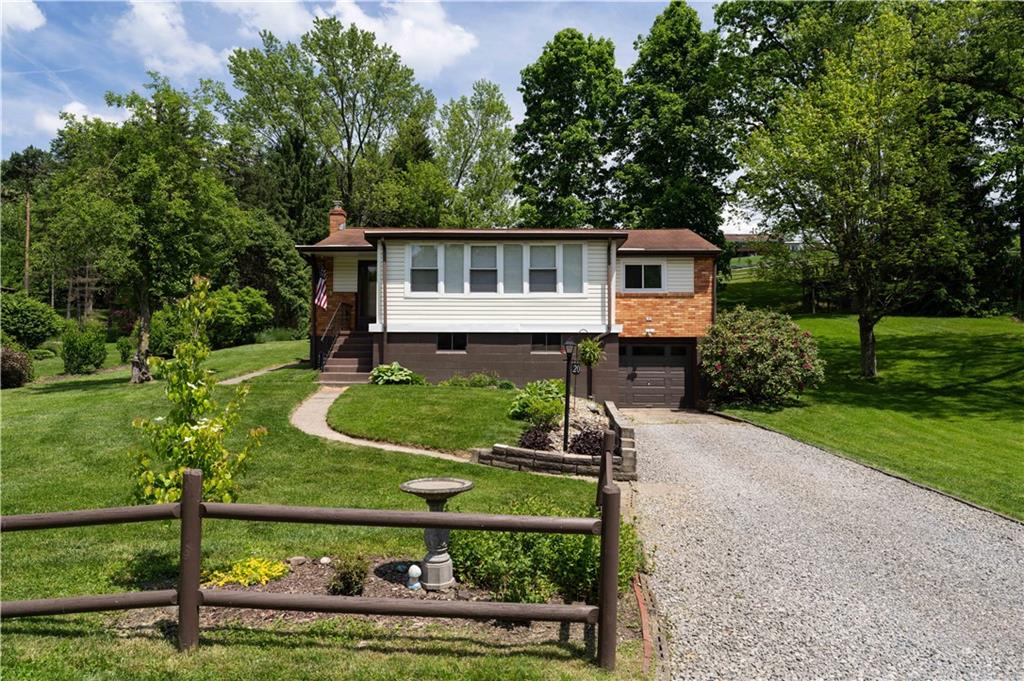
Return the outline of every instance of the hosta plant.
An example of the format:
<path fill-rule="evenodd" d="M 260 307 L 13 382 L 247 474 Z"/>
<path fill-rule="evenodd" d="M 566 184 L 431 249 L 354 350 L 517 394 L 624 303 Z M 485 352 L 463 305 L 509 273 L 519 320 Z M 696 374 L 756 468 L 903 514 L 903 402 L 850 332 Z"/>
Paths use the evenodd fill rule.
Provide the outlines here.
<path fill-rule="evenodd" d="M 196 277 L 191 295 L 178 303 L 178 312 L 189 334 L 175 346 L 173 359 L 153 359 L 151 365 L 155 374 L 166 381 L 165 395 L 172 406 L 168 416 L 151 419 L 136 419 L 133 425 L 144 433 L 147 445 L 136 455 L 135 496 L 142 503 L 165 503 L 178 501 L 181 496 L 183 473 L 190 467 L 203 472 L 203 499 L 231 503 L 237 498 L 237 481 L 267 431 L 262 427 L 251 429 L 241 449 L 234 451 L 226 445 L 226 439 L 239 421 L 241 408 L 249 389 L 244 385 L 236 389 L 234 398 L 222 408 L 213 398 L 214 381 L 204 365 L 210 351 L 205 339 L 205 327 L 211 316 L 209 301 L 209 281 Z"/>
<path fill-rule="evenodd" d="M 710 398 L 716 404 L 734 403 L 759 405 L 777 405 L 788 397 L 820 384 L 824 377 L 824 362 L 819 357 L 816 343 L 810 333 L 802 329 L 785 314 L 750 309 L 740 306 L 734 310 L 721 314 L 700 343 L 701 372 L 707 378 Z"/>
<path fill-rule="evenodd" d="M 423 376 L 403 367 L 397 361 L 390 364 L 383 364 L 379 365 L 372 370 L 369 377 L 369 382 L 373 384 L 384 385 L 424 385 L 426 382 Z"/>

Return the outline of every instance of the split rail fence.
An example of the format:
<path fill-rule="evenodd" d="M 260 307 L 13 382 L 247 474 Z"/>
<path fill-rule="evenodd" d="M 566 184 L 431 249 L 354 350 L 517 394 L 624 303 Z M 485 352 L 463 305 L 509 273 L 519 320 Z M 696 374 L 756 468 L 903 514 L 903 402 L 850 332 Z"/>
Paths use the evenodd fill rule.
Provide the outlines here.
<path fill-rule="evenodd" d="M 487 620 L 576 622 L 598 625 L 598 664 L 609 671 L 615 667 L 620 515 L 620 491 L 611 478 L 612 462 L 607 433 L 597 497 L 601 518 L 585 518 L 384 510 L 202 502 L 202 471 L 186 470 L 181 501 L 177 503 L 5 516 L 0 519 L 0 531 L 7 532 L 165 520 L 180 520 L 180 552 L 178 588 L 174 589 L 0 602 L 0 619 L 157 607 L 177 606 L 178 650 L 187 651 L 199 645 L 199 607 L 216 607 Z M 530 532 L 599 535 L 600 539 L 599 604 L 530 604 L 493 602 L 469 602 L 245 592 L 201 587 L 201 543 L 203 519 L 261 521 L 334 525 Z"/>

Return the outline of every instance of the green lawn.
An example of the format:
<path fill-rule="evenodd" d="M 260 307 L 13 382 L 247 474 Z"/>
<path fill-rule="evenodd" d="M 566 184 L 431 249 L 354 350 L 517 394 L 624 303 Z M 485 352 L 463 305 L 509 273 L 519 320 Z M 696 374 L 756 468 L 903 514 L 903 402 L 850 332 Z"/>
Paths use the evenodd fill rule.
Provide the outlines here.
<path fill-rule="evenodd" d="M 741 304 L 754 308 L 767 308 L 782 312 L 793 313 L 799 310 L 801 292 L 798 286 L 789 283 L 760 280 L 756 267 L 734 271 L 731 277 L 719 283 L 718 296 L 718 305 L 720 310 L 727 310 Z"/>
<path fill-rule="evenodd" d="M 378 627 L 348 620 L 310 625 L 268 626 L 260 631 L 227 627 L 203 630 L 199 652 L 184 657 L 174 651 L 173 632 L 156 629 L 110 631 L 116 613 L 5 621 L 0 650 L 5 678 L 165 678 L 169 679 L 328 678 L 390 679 L 421 675 L 444 678 L 592 678 L 597 672 L 576 638 L 570 645 L 507 646 L 470 637 L 444 622 L 407 638 L 404 628 Z M 498 469 L 350 447 L 306 435 L 290 426 L 287 417 L 296 404 L 316 389 L 313 370 L 297 368 L 280 370 L 254 380 L 240 430 L 264 424 L 270 431 L 241 486 L 242 502 L 378 508 L 420 509 L 423 502 L 397 490 L 403 480 L 427 476 L 463 476 L 477 484 L 455 504 L 459 511 L 494 511 L 525 495 L 539 495 L 565 510 L 593 497 L 593 484 L 581 481 L 521 474 Z M 167 413 L 161 383 L 128 386 L 125 371 L 3 390 L 3 482 L 0 497 L 5 514 L 113 506 L 130 503 L 130 450 L 139 442 L 130 424 L 133 417 Z M 174 521 L 15 533 L 4 535 L 2 599 L 20 599 L 135 590 L 140 584 L 123 576 L 134 568 L 159 575 L 173 573 L 178 547 L 178 525 Z M 418 530 L 213 521 L 204 523 L 204 560 L 207 565 L 251 556 L 334 555 L 357 553 L 415 558 L 422 553 L 422 532 Z M 244 347 L 215 352 L 210 363 L 222 378 L 293 359 L 302 342 Z M 635 646 L 624 651 L 623 678 L 637 670 Z"/>
<path fill-rule="evenodd" d="M 813 333 L 827 364 L 825 385 L 804 395 L 798 405 L 772 411 L 735 408 L 726 411 L 1012 516 L 1024 520 L 1024 325 L 1008 317 L 966 318 L 885 317 L 877 327 L 879 378 L 870 382 L 859 377 L 858 329 L 854 315 L 793 315 L 798 323 Z M 739 304 L 793 311 L 799 298 L 798 290 L 744 276 L 722 292 L 722 307 Z"/>
<path fill-rule="evenodd" d="M 41 379 L 63 374 L 64 370 L 63 361 L 59 355 L 54 357 L 41 360 L 34 360 L 34 379 Z M 107 343 L 106 346 L 107 351 L 106 358 L 101 368 L 105 369 L 117 366 L 121 364 L 119 354 L 114 343 Z"/>
<path fill-rule="evenodd" d="M 349 435 L 382 441 L 422 446 L 445 451 L 464 451 L 477 447 L 487 447 L 496 443 L 515 444 L 524 428 L 524 422 L 510 419 L 506 416 L 515 391 L 480 388 L 432 386 L 392 386 L 365 385 L 351 387 L 333 404 L 328 414 L 328 421 L 332 428 Z"/>

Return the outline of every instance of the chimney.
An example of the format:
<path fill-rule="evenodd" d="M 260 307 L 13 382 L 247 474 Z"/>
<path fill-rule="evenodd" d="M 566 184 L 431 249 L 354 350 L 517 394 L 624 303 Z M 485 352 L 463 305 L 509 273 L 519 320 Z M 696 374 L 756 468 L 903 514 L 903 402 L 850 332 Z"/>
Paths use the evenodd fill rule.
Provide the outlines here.
<path fill-rule="evenodd" d="M 335 200 L 329 214 L 329 228 L 331 233 L 337 230 L 341 230 L 345 229 L 347 216 L 346 211 L 341 207 L 341 201 Z"/>

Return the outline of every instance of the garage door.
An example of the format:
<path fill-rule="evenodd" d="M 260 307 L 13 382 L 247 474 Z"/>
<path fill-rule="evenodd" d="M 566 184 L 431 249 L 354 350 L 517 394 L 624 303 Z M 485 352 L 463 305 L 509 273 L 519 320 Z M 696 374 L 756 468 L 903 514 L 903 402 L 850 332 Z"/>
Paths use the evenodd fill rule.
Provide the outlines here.
<path fill-rule="evenodd" d="M 619 359 L 620 403 L 630 406 L 674 407 L 692 407 L 692 397 L 686 393 L 687 374 L 690 364 L 692 345 L 665 343 L 627 343 L 620 340 Z"/>

